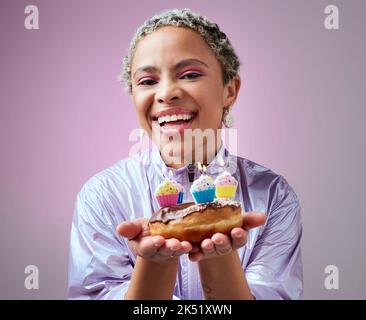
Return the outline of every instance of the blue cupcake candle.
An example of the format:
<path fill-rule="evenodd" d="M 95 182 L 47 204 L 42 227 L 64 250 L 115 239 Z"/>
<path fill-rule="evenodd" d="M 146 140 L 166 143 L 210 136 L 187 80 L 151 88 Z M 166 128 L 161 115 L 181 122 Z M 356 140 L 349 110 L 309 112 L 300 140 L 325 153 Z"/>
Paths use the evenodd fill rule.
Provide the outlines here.
<path fill-rule="evenodd" d="M 203 166 L 203 170 L 200 169 L 202 168 L 200 163 L 198 163 L 198 166 L 199 170 L 204 172 L 198 179 L 194 181 L 190 189 L 190 191 L 196 203 L 204 203 L 211 202 L 214 200 L 215 194 L 215 185 L 213 179 L 205 173 L 205 166 Z"/>
<path fill-rule="evenodd" d="M 175 185 L 178 190 L 179 193 L 178 198 L 178 202 L 176 203 L 181 204 L 183 201 L 184 191 L 184 187 L 179 183 L 173 180 L 172 181 L 174 185 Z M 169 172 L 169 176 L 173 176 L 170 174 L 171 172 L 170 170 Z"/>
<path fill-rule="evenodd" d="M 180 184 L 176 182 L 177 183 L 175 183 L 178 189 L 179 195 L 178 200 L 178 204 L 181 204 L 183 202 L 184 190 L 183 186 Z"/>

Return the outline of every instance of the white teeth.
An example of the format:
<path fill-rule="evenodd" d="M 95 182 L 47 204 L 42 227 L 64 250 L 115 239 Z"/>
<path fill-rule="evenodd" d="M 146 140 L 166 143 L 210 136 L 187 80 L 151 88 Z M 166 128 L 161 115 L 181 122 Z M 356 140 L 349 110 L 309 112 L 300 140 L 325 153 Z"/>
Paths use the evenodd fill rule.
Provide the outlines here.
<path fill-rule="evenodd" d="M 176 114 L 169 116 L 170 115 L 159 117 L 158 119 L 158 123 L 160 124 L 164 122 L 170 122 L 180 120 L 188 120 L 192 118 L 193 117 L 192 115 L 184 114 Z"/>

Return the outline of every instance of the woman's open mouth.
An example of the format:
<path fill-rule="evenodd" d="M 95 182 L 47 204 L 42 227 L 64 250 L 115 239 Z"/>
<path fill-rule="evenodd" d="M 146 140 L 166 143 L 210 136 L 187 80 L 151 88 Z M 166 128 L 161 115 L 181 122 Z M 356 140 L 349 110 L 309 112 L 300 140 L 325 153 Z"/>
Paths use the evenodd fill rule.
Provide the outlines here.
<path fill-rule="evenodd" d="M 196 113 L 189 112 L 191 113 L 176 113 L 165 115 L 164 114 L 153 118 L 153 122 L 154 120 L 160 127 L 160 132 L 166 135 L 183 134 L 185 129 L 188 129 L 196 116 Z"/>

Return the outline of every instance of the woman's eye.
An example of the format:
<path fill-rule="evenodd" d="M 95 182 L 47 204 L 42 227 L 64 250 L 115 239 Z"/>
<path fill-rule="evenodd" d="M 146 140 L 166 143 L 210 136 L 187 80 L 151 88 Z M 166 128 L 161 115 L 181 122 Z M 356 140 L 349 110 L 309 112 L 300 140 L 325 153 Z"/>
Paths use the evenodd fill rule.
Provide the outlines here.
<path fill-rule="evenodd" d="M 153 85 L 157 82 L 155 80 L 151 79 L 145 79 L 147 80 L 143 80 L 138 83 L 138 85 L 146 85 L 148 86 Z"/>
<path fill-rule="evenodd" d="M 201 76 L 201 74 L 193 72 L 189 73 L 187 73 L 181 76 L 180 78 L 183 79 L 192 79 L 197 78 Z"/>

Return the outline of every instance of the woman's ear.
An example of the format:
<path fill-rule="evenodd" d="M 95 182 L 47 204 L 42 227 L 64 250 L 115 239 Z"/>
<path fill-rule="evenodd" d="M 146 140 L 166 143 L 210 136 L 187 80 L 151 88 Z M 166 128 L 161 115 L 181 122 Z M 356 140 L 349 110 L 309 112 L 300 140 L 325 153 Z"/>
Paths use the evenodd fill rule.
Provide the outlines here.
<path fill-rule="evenodd" d="M 241 79 L 239 75 L 237 75 L 226 84 L 224 88 L 224 96 L 223 107 L 226 108 L 232 106 L 235 102 L 237 98 L 241 85 Z"/>

